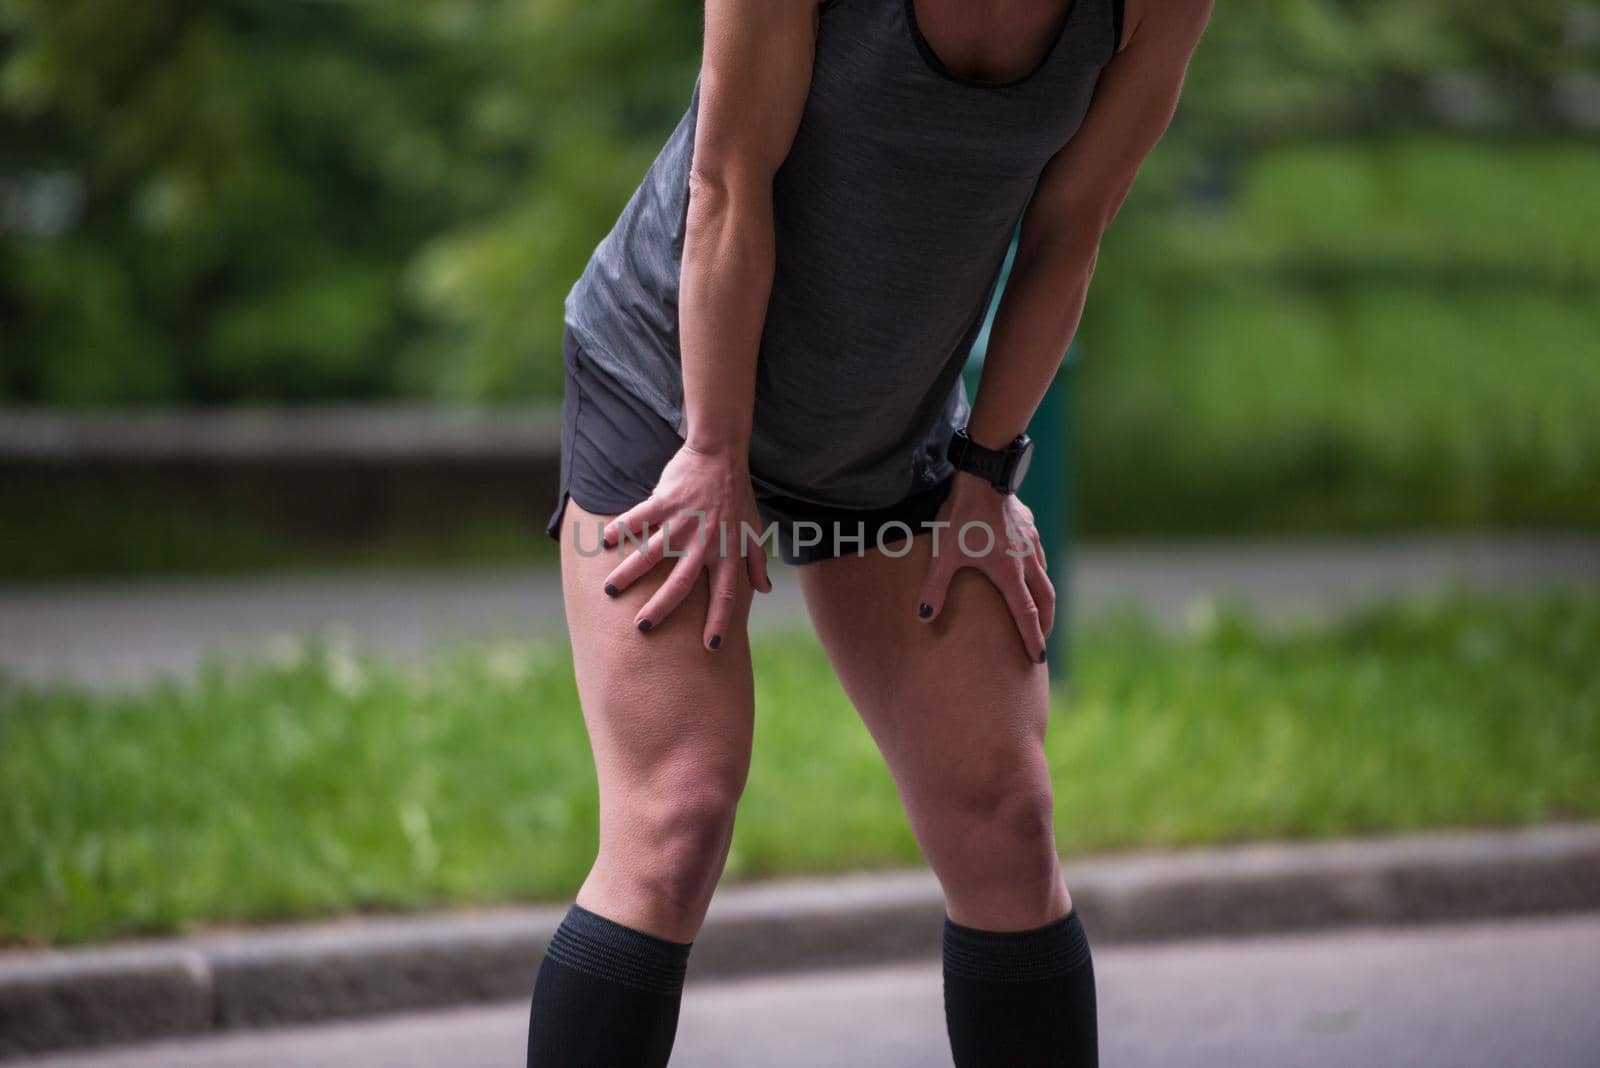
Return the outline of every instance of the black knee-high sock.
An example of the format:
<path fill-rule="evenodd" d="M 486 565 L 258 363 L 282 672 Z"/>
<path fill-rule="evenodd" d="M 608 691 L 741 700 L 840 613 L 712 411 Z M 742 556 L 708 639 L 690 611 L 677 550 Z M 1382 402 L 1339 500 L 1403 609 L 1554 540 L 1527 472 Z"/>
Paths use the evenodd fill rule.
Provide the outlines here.
<path fill-rule="evenodd" d="M 1076 911 L 1040 928 L 1015 932 L 986 931 L 956 924 L 946 916 L 943 947 L 944 1000 L 947 1025 L 956 1068 L 1093 1068 L 1098 1064 L 1096 1004 L 1092 957 Z"/>
<path fill-rule="evenodd" d="M 686 965 L 692 944 L 667 941 L 616 923 L 574 903 L 554 934 L 539 971 L 531 1004 L 527 1068 L 660 1068 L 668 1063 L 675 1035 Z"/>

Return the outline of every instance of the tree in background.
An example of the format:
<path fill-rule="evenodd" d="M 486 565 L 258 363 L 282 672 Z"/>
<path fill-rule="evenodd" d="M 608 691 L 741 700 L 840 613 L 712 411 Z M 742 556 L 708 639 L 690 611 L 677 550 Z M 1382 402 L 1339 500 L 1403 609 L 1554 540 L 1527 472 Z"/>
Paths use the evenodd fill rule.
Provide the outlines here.
<path fill-rule="evenodd" d="M 13 401 L 67 404 L 264 401 L 411 395 L 480 398 L 555 390 L 561 302 L 603 217 L 639 176 L 642 146 L 681 110 L 698 44 L 698 14 L 661 3 L 428 0 L 418 3 L 247 0 L 0 0 L 0 394 Z"/>

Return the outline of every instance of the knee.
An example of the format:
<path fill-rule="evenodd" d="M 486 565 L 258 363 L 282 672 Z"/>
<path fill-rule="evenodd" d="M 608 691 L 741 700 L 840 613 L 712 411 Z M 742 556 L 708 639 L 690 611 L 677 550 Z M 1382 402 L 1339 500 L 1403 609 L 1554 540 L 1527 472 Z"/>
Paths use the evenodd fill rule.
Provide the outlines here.
<path fill-rule="evenodd" d="M 1065 895 L 1053 833 L 1053 797 L 1047 776 L 1019 773 L 1012 777 L 983 778 L 950 790 L 927 823 L 927 852 L 944 888 L 949 915 L 968 925 L 996 929 L 1021 929 L 1039 925 L 1058 914 Z"/>
<path fill-rule="evenodd" d="M 928 782 L 915 806 L 923 811 L 925 832 L 935 838 L 945 854 L 971 858 L 972 865 L 992 868 L 995 862 L 1054 855 L 1053 820 L 1054 801 L 1048 768 L 1040 747 L 1021 743 L 997 744 L 988 751 L 967 752 L 946 774 Z"/>
<path fill-rule="evenodd" d="M 651 901 L 661 915 L 688 918 L 703 914 L 722 871 L 733 828 L 740 787 L 729 782 L 703 781 L 673 789 L 655 791 L 633 812 L 631 833 L 626 836 L 636 855 L 622 860 L 639 895 Z"/>
<path fill-rule="evenodd" d="M 738 797 L 735 791 L 712 786 L 699 786 L 660 801 L 650 814 L 649 837 L 656 843 L 654 853 L 670 887 L 695 885 L 704 876 L 716 877 L 732 833 Z"/>
<path fill-rule="evenodd" d="M 1026 775 L 1019 772 L 1016 776 L 964 784 L 953 790 L 943 805 L 945 821 L 951 832 L 963 838 L 965 848 L 977 853 L 986 853 L 1042 850 L 1053 853 L 1053 793 L 1048 779 L 1042 775 Z"/>

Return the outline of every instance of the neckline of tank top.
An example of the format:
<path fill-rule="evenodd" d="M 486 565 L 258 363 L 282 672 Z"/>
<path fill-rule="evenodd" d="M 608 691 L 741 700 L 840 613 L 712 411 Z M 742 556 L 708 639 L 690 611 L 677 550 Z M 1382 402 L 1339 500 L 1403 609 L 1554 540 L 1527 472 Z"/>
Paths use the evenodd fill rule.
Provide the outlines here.
<path fill-rule="evenodd" d="M 1044 55 L 1033 68 L 1017 78 L 1005 81 L 990 81 L 972 78 L 958 74 L 948 69 L 922 33 L 917 18 L 914 0 L 903 0 L 904 21 L 917 50 L 928 67 L 942 78 L 961 85 L 979 89 L 1001 89 L 1018 88 L 1031 80 L 1048 66 L 1057 53 L 1071 23 L 1075 21 L 1082 4 L 1081 0 L 1071 0 Z"/>

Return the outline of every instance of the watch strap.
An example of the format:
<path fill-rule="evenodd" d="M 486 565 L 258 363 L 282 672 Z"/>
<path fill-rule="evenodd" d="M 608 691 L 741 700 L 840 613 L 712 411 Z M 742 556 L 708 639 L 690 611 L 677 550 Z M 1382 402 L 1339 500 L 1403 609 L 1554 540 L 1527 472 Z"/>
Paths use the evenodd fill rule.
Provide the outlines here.
<path fill-rule="evenodd" d="M 988 449 L 972 440 L 963 427 L 952 436 L 947 452 L 947 458 L 958 469 L 985 479 L 1002 492 L 1009 492 L 1008 479 L 1011 470 L 1026 441 L 1026 435 L 1020 435 L 1001 450 Z"/>

